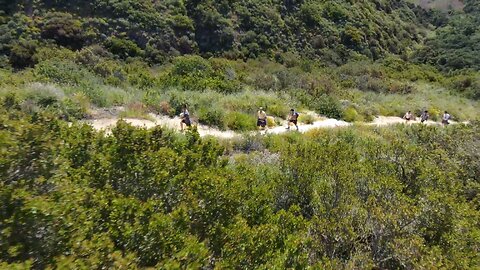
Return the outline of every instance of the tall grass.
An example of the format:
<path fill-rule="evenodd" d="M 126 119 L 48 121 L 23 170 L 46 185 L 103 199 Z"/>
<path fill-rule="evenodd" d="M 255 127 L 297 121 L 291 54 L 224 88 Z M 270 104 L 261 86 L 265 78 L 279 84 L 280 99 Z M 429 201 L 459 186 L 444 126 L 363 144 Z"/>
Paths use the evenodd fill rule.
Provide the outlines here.
<path fill-rule="evenodd" d="M 478 108 L 480 108 L 480 103 L 454 94 L 444 88 L 434 86 L 427 84 L 417 84 L 418 90 L 414 93 L 405 95 L 395 94 L 383 94 L 366 92 L 354 101 L 362 108 L 373 108 L 379 115 L 392 116 L 397 116 L 401 117 L 406 111 L 410 110 L 416 114 L 419 115 L 422 110 L 428 110 L 435 121 L 444 110 L 448 111 L 457 120 L 468 120 L 479 119 Z"/>

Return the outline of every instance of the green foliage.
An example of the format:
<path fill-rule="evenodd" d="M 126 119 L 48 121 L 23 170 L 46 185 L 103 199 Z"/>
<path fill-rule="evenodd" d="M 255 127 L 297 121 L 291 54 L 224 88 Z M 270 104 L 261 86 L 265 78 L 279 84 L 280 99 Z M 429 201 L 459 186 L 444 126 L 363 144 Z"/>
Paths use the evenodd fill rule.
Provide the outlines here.
<path fill-rule="evenodd" d="M 230 112 L 225 116 L 226 118 L 226 124 L 229 129 L 239 131 L 243 131 L 254 130 L 256 125 L 256 120 L 254 116 L 238 112 Z"/>
<path fill-rule="evenodd" d="M 59 45 L 74 49 L 79 49 L 83 47 L 85 42 L 87 38 L 84 34 L 84 30 L 82 27 L 82 22 L 79 20 L 74 18 L 71 13 L 55 12 L 48 12 L 43 19 L 44 21 L 41 26 L 41 37 L 44 39 L 52 39 Z"/>
<path fill-rule="evenodd" d="M 133 57 L 138 56 L 142 56 L 143 52 L 142 51 L 137 45 L 136 43 L 130 40 L 113 37 L 112 37 L 108 39 L 107 39 L 104 44 L 107 49 L 112 53 L 122 58 Z"/>
<path fill-rule="evenodd" d="M 352 122 L 359 121 L 360 119 L 360 117 L 358 113 L 355 108 L 351 107 L 348 107 L 344 112 L 344 114 L 343 119 L 348 122 Z"/>
<path fill-rule="evenodd" d="M 10 52 L 10 56 L 9 60 L 12 67 L 17 68 L 21 68 L 32 67 L 36 64 L 37 60 L 35 59 L 35 55 L 37 48 L 37 42 L 33 41 L 20 40 L 19 42 L 13 45 Z"/>
<path fill-rule="evenodd" d="M 0 128 L 0 266 L 14 269 L 35 268 L 119 268 L 138 269 L 148 267 L 172 269 L 181 268 L 328 268 L 332 267 L 385 268 L 476 268 L 480 263 L 477 249 L 479 242 L 479 188 L 477 176 L 480 172 L 478 123 L 445 128 L 419 125 L 398 126 L 386 128 L 354 128 L 316 131 L 306 135 L 291 133 L 281 136 L 248 136 L 237 142 L 229 155 L 215 139 L 201 139 L 195 131 L 180 135 L 161 128 L 139 129 L 120 121 L 110 136 L 95 132 L 91 127 L 75 123 L 70 127 L 49 113 L 25 114 L 11 106 L 8 110 L 1 108 Z M 10 97 L 1 104 L 16 104 L 16 97 Z"/>
<path fill-rule="evenodd" d="M 217 106 L 212 106 L 208 107 L 205 107 L 201 108 L 198 112 L 198 119 L 199 123 L 220 128 L 220 129 L 224 129 L 225 127 L 225 112 Z"/>
<path fill-rule="evenodd" d="M 337 119 L 342 118 L 343 114 L 343 112 L 340 106 L 340 103 L 332 97 L 330 96 L 323 95 L 319 97 L 314 101 L 314 103 L 316 108 L 315 109 L 318 113 L 326 116 L 331 118 L 335 118 Z"/>
<path fill-rule="evenodd" d="M 7 18 L 25 16 L 24 20 L 35 16 L 25 36 L 35 40 L 46 39 L 59 45 L 78 50 L 88 45 L 103 43 L 114 53 L 122 58 L 129 56 L 142 56 L 152 62 L 162 62 L 171 56 L 200 53 L 204 56 L 226 56 L 230 58 L 255 58 L 259 56 L 271 56 L 278 52 L 294 52 L 308 57 L 317 55 L 334 63 L 343 63 L 352 56 L 358 53 L 375 60 L 386 52 L 403 53 L 412 48 L 420 37 L 419 28 L 427 14 L 420 12 L 403 0 L 393 4 L 389 2 L 314 1 L 289 1 L 285 2 L 259 1 L 231 2 L 199 1 L 181 1 L 159 2 L 122 0 L 113 2 L 105 0 L 100 0 L 90 3 L 60 0 L 43 2 L 30 2 L 26 5 L 18 1 L 11 3 L 5 12 Z M 32 35 L 31 29 L 39 30 L 40 35 Z M 15 28 L 14 24 L 5 26 L 9 31 Z"/>
<path fill-rule="evenodd" d="M 480 99 L 480 77 L 478 74 L 472 73 L 470 74 L 463 74 L 452 77 L 450 83 L 451 87 L 457 91 L 461 93 L 462 93 L 468 97 L 476 100 Z"/>
<path fill-rule="evenodd" d="M 478 44 L 480 41 L 480 31 L 478 27 L 479 17 L 480 12 L 476 6 L 475 1 L 469 1 L 465 3 L 465 14 L 457 14 L 451 17 L 445 26 L 436 31 L 436 35 L 426 41 L 424 48 L 418 51 L 416 57 L 418 61 L 435 65 L 441 69 L 447 71 L 463 69 L 467 69 L 480 70 L 480 61 Z"/>
<path fill-rule="evenodd" d="M 235 71 L 229 65 L 227 61 L 223 61 L 219 59 L 211 59 L 210 61 L 198 56 L 183 56 L 174 59 L 173 66 L 170 72 L 166 76 L 165 81 L 168 86 L 181 86 L 184 90 L 199 91 L 203 91 L 208 89 L 227 94 L 236 92 L 240 90 L 240 85 L 236 77 Z"/>

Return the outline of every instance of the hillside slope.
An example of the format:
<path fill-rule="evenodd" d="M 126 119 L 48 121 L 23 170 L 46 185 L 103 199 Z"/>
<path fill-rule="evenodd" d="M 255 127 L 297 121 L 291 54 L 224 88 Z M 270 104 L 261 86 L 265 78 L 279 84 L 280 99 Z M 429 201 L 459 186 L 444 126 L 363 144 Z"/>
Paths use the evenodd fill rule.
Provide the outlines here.
<path fill-rule="evenodd" d="M 478 26 L 480 22 L 480 2 L 473 0 L 466 0 L 465 5 L 464 12 L 456 13 L 442 21 L 434 36 L 425 41 L 425 47 L 418 51 L 417 56 L 423 63 L 428 63 L 436 66 L 445 71 L 459 70 L 463 69 L 480 70 L 480 29 Z"/>
<path fill-rule="evenodd" d="M 27 54 L 46 44 L 54 44 L 77 50 L 93 44 L 101 44 L 120 57 L 141 56 L 153 62 L 160 62 L 173 55 L 199 53 L 205 56 L 214 55 L 232 58 L 254 58 L 261 55 L 272 56 L 277 52 L 293 51 L 309 57 L 319 57 L 332 63 L 343 63 L 358 53 L 375 60 L 387 53 L 404 54 L 423 38 L 417 27 L 423 23 L 424 11 L 403 0 L 395 1 L 302 1 L 291 0 L 287 1 L 220 1 L 202 0 L 174 1 L 124 0 L 119 1 L 99 0 L 86 2 L 61 0 L 57 1 L 8 1 L 2 5 L 4 23 L 0 28 L 0 53 L 10 57 L 11 64 L 17 67 L 28 66 L 32 62 L 12 59 L 11 55 L 21 51 Z"/>
<path fill-rule="evenodd" d="M 437 9 L 446 11 L 451 10 L 462 10 L 464 7 L 464 1 L 462 0 L 412 0 L 410 1 L 424 8 L 433 9 Z"/>

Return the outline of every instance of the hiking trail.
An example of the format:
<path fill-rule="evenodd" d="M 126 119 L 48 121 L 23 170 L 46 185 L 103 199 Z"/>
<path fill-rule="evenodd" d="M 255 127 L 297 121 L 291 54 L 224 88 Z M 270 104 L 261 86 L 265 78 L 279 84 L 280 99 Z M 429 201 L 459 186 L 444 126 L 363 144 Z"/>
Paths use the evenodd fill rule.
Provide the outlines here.
<path fill-rule="evenodd" d="M 118 121 L 122 119 L 133 126 L 139 127 L 150 128 L 157 126 L 163 126 L 180 132 L 180 119 L 178 116 L 171 118 L 167 116 L 148 113 L 148 119 L 122 117 L 118 116 L 117 112 L 122 110 L 121 106 L 119 109 L 110 109 L 96 110 L 90 119 L 81 121 L 90 125 L 97 130 L 103 130 L 109 133 L 111 129 L 115 126 Z M 341 120 L 323 117 L 312 112 L 308 112 L 308 114 L 314 115 L 317 120 L 310 124 L 298 123 L 299 128 L 298 132 L 303 133 L 316 129 L 323 128 L 333 128 L 346 127 L 354 125 L 379 126 L 384 126 L 398 124 L 411 124 L 420 123 L 420 118 L 407 122 L 400 117 L 386 116 L 378 116 L 371 122 L 363 122 L 351 123 Z M 230 139 L 246 133 L 237 132 L 230 130 L 223 130 L 205 125 L 199 124 L 194 121 L 193 124 L 196 125 L 200 136 L 212 136 L 224 139 Z M 283 120 L 281 125 L 267 129 L 267 131 L 260 131 L 261 134 L 280 134 L 288 132 L 296 132 L 296 128 L 292 125 L 289 130 L 286 129 L 287 121 Z M 432 125 L 441 125 L 440 123 L 429 120 L 423 124 Z M 252 131 L 249 133 L 253 134 L 259 131 Z M 457 124 L 457 122 L 451 121 L 451 124 Z M 468 122 L 461 122 L 464 124 L 468 124 Z"/>

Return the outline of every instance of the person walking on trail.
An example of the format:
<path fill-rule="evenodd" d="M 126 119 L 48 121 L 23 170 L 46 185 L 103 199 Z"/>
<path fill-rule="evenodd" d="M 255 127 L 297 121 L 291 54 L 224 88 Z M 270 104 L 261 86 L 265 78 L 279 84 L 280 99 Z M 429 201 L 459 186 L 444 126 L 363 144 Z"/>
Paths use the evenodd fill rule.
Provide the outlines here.
<path fill-rule="evenodd" d="M 448 125 L 449 123 L 450 118 L 451 120 L 451 115 L 446 111 L 445 111 L 442 117 L 442 124 L 444 125 Z"/>
<path fill-rule="evenodd" d="M 411 111 L 409 111 L 404 115 L 403 120 L 404 118 L 407 122 L 413 119 L 413 115 L 412 115 Z"/>
<path fill-rule="evenodd" d="M 429 117 L 429 114 L 427 110 L 426 110 L 421 114 L 420 119 L 421 117 L 421 123 L 425 123 L 423 122 L 428 121 Z"/>
<path fill-rule="evenodd" d="M 181 121 L 180 123 L 181 129 L 182 132 L 184 129 L 184 123 L 189 129 L 191 126 L 191 122 L 189 113 L 186 105 L 185 104 L 182 108 L 182 111 L 180 115 Z"/>
<path fill-rule="evenodd" d="M 257 128 L 260 129 L 266 129 L 267 123 L 267 117 L 266 112 L 262 109 L 264 108 L 260 107 L 257 113 Z"/>
<path fill-rule="evenodd" d="M 290 129 L 290 125 L 292 122 L 295 126 L 297 131 L 299 130 L 297 123 L 298 121 L 299 113 L 297 112 L 293 109 L 291 109 L 287 119 L 288 121 L 288 125 L 286 129 L 288 130 Z"/>

